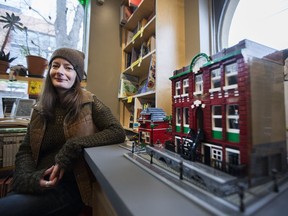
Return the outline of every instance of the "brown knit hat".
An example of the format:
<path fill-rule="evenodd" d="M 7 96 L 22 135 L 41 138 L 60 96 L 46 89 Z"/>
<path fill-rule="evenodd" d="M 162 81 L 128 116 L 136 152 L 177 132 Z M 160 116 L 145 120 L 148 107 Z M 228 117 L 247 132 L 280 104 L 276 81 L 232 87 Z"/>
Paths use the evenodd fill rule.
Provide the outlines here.
<path fill-rule="evenodd" d="M 52 61 L 56 58 L 62 58 L 68 61 L 73 67 L 81 81 L 83 79 L 84 71 L 84 62 L 85 54 L 82 52 L 78 50 L 69 48 L 60 48 L 56 50 L 55 50 L 52 55 L 49 62 L 49 67 L 51 67 L 51 65 Z"/>

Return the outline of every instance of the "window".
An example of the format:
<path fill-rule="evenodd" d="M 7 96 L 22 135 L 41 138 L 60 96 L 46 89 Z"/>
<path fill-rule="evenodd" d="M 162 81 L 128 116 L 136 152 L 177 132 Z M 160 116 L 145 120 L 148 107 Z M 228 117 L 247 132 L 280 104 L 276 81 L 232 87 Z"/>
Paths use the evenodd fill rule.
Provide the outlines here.
<path fill-rule="evenodd" d="M 13 62 L 13 66 L 18 64 L 26 66 L 26 55 L 39 55 L 44 58 L 49 59 L 51 54 L 56 48 L 63 47 L 71 47 L 79 50 L 83 50 L 84 26 L 84 6 L 80 4 L 78 0 L 67 0 L 63 1 L 51 0 L 47 1 L 31 0 L 12 0 L 10 1 L 3 1 L 0 5 L 0 14 L 4 15 L 13 13 L 20 18 L 20 22 L 23 23 L 23 27 L 27 27 L 22 31 L 18 30 L 12 31 L 9 37 L 9 41 L 5 48 L 4 52 L 10 52 L 10 57 L 18 57 Z M 1 30 L 0 35 L 0 44 L 4 40 L 7 29 L 2 29 L 4 23 L 0 23 Z"/>
<path fill-rule="evenodd" d="M 213 167 L 220 169 L 222 166 L 222 149 L 211 148 L 211 157 L 213 160 Z"/>
<path fill-rule="evenodd" d="M 142 131 L 141 134 L 141 139 L 145 142 L 143 143 L 150 144 L 150 132 L 146 132 Z"/>
<path fill-rule="evenodd" d="M 213 138 L 218 139 L 222 139 L 222 110 L 221 106 L 217 105 L 213 106 L 212 107 L 212 134 Z"/>
<path fill-rule="evenodd" d="M 176 125 L 181 125 L 181 109 L 180 108 L 176 108 Z"/>
<path fill-rule="evenodd" d="M 237 87 L 238 82 L 238 78 L 237 76 L 238 74 L 237 63 L 233 63 L 233 64 L 226 65 L 225 68 L 225 84 L 226 86 L 230 86 Z"/>
<path fill-rule="evenodd" d="M 239 150 L 231 149 L 227 148 L 226 151 L 226 170 L 228 173 L 235 174 L 239 173 L 239 170 L 235 167 L 240 164 L 240 152 Z"/>
<path fill-rule="evenodd" d="M 175 96 L 180 96 L 181 92 L 181 85 L 180 81 L 177 81 L 175 84 Z"/>
<path fill-rule="evenodd" d="M 239 132 L 239 106 L 237 105 L 228 105 L 227 108 L 227 122 L 228 120 L 227 128 L 228 126 L 227 130 L 230 131 Z"/>
<path fill-rule="evenodd" d="M 189 79 L 187 78 L 188 79 L 184 79 L 183 82 L 183 95 L 188 96 L 189 92 Z"/>
<path fill-rule="evenodd" d="M 213 4 L 214 31 L 215 41 L 213 54 L 225 48 L 233 46 L 243 39 L 248 39 L 279 50 L 286 49 L 288 44 L 287 31 L 283 26 L 286 26 L 286 21 L 288 17 L 288 0 L 282 0 L 267 1 L 259 0 L 242 0 L 224 1 L 212 0 Z"/>
<path fill-rule="evenodd" d="M 239 105 L 233 104 L 227 106 L 227 119 L 226 117 L 227 125 L 227 141 L 234 142 L 239 142 L 239 132 L 240 134 L 239 125 Z"/>
<path fill-rule="evenodd" d="M 186 107 L 184 108 L 183 109 L 183 123 L 185 127 L 189 127 L 189 109 L 190 108 Z"/>
<path fill-rule="evenodd" d="M 211 71 L 211 88 L 213 89 L 220 88 L 221 86 L 221 73 L 220 68 L 218 68 Z"/>
<path fill-rule="evenodd" d="M 213 111 L 212 115 L 213 121 L 212 119 L 213 123 L 213 129 L 223 130 L 222 129 L 222 111 L 221 106 L 213 106 L 212 109 L 212 113 Z"/>
<path fill-rule="evenodd" d="M 288 0 L 275 0 L 271 1 L 255 0 L 240 0 L 234 13 L 230 28 L 228 42 L 229 46 L 233 45 L 244 39 L 249 39 L 251 40 L 279 50 L 286 49 L 288 42 L 287 33 L 288 33 L 287 29 L 282 27 L 287 25 L 288 13 Z M 255 7 L 257 9 L 255 12 Z"/>
<path fill-rule="evenodd" d="M 176 132 L 181 132 L 181 109 L 180 108 L 176 108 L 176 117 L 175 115 L 176 119 Z"/>
<path fill-rule="evenodd" d="M 203 78 L 202 74 L 198 74 L 200 75 L 196 75 L 195 78 L 195 90 L 194 95 L 201 94 L 203 93 Z"/>
<path fill-rule="evenodd" d="M 229 164 L 238 165 L 240 164 L 240 151 L 238 150 L 230 149 L 226 149 L 226 159 Z"/>
<path fill-rule="evenodd" d="M 181 147 L 182 141 L 181 137 L 179 137 L 175 136 L 175 152 L 181 152 L 180 145 Z"/>

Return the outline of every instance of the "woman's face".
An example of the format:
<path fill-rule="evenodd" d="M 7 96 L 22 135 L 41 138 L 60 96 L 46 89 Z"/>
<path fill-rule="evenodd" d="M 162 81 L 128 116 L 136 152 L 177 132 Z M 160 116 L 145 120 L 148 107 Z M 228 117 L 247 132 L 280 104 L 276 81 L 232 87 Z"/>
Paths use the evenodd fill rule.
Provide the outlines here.
<path fill-rule="evenodd" d="M 58 90 L 56 91 L 64 91 L 68 90 L 72 87 L 75 82 L 75 81 L 77 74 L 73 67 L 69 62 L 64 59 L 60 58 L 56 58 L 52 61 L 51 66 L 49 73 L 53 86 Z"/>

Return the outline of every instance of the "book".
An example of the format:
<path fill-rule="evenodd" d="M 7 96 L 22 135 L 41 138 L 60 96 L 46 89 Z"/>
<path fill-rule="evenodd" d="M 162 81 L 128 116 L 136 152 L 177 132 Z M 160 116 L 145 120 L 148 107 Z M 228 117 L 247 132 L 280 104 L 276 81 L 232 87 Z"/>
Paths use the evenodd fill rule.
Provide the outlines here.
<path fill-rule="evenodd" d="M 140 84 L 138 90 L 137 94 L 138 93 L 139 94 L 147 92 L 147 79 L 144 79 Z"/>
<path fill-rule="evenodd" d="M 132 55 L 131 53 L 128 53 L 124 56 L 126 57 L 125 61 L 126 60 L 125 64 L 126 68 L 130 67 L 131 63 L 131 59 Z"/>
<path fill-rule="evenodd" d="M 132 31 L 128 31 L 127 29 L 126 34 L 126 45 L 127 45 L 132 41 L 134 34 Z"/>
<path fill-rule="evenodd" d="M 123 25 L 121 26 L 125 25 L 132 14 L 132 13 L 131 9 L 127 6 L 123 4 L 123 5 L 120 6 L 120 25 Z"/>
<path fill-rule="evenodd" d="M 148 72 L 147 78 L 142 80 L 139 85 L 138 91 L 137 92 L 138 94 L 145 93 L 151 91 L 155 91 L 155 85 L 156 73 L 155 75 L 156 69 L 156 58 L 155 54 L 152 54 L 150 62 L 150 64 Z"/>
<path fill-rule="evenodd" d="M 133 46 L 131 53 L 131 64 L 137 60 L 139 58 L 140 54 L 140 50 L 138 50 L 134 47 Z"/>
<path fill-rule="evenodd" d="M 131 74 L 126 74 L 122 73 L 120 77 L 120 84 L 118 94 L 118 98 L 131 96 L 136 95 L 139 87 L 139 79 L 137 76 L 129 75 Z"/>
<path fill-rule="evenodd" d="M 153 36 L 149 37 L 148 41 L 147 42 L 147 46 L 148 52 L 151 52 L 156 49 L 156 42 L 154 34 Z"/>
<path fill-rule="evenodd" d="M 143 0 L 129 0 L 128 3 L 128 4 L 130 7 L 134 7 L 135 8 L 136 7 L 137 8 L 140 4 L 142 1 Z"/>
<path fill-rule="evenodd" d="M 148 51 L 147 42 L 143 42 L 141 45 L 140 52 L 140 57 L 144 57 L 147 53 L 148 55 Z"/>
<path fill-rule="evenodd" d="M 143 18 L 142 20 L 138 22 L 138 31 L 142 28 L 144 28 L 148 21 L 146 20 L 148 19 Z"/>
<path fill-rule="evenodd" d="M 151 58 L 150 65 L 148 73 L 147 82 L 147 91 L 153 91 L 155 90 L 156 76 L 156 55 L 154 54 L 152 54 Z"/>

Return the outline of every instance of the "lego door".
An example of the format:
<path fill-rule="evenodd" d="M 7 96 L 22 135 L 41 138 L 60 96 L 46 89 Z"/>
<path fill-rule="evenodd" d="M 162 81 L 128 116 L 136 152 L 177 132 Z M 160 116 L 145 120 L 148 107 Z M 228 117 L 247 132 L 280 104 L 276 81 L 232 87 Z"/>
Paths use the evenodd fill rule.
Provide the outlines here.
<path fill-rule="evenodd" d="M 196 119 L 195 117 L 196 123 L 196 131 L 198 131 L 198 129 L 204 130 L 203 129 L 203 111 L 201 107 L 197 107 L 196 114 Z"/>
<path fill-rule="evenodd" d="M 211 164 L 211 150 L 210 146 L 204 145 L 204 164 L 208 165 L 209 167 Z"/>

